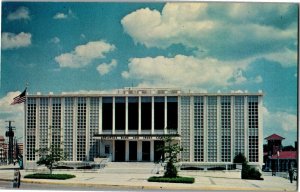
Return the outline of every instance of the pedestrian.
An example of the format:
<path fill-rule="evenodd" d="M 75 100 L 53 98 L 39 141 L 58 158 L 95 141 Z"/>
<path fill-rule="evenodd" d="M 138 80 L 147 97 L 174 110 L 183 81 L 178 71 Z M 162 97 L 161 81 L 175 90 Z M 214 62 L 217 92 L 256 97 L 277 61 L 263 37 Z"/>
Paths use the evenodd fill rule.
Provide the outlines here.
<path fill-rule="evenodd" d="M 16 168 L 14 171 L 13 185 L 13 188 L 17 188 L 18 186 L 18 173 Z"/>
<path fill-rule="evenodd" d="M 18 174 L 18 182 L 17 187 L 20 188 L 21 178 L 21 174 L 19 169 L 17 170 Z"/>
<path fill-rule="evenodd" d="M 288 170 L 290 182 L 291 184 L 293 181 L 294 171 L 292 167 L 291 166 L 289 170 Z"/>

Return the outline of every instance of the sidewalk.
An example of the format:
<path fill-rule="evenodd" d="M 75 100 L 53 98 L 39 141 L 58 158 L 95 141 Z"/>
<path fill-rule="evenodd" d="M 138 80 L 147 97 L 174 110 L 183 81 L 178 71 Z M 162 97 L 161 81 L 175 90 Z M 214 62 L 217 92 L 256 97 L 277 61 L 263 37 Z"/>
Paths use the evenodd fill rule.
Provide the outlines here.
<path fill-rule="evenodd" d="M 277 177 L 267 175 L 263 176 L 264 180 L 244 180 L 240 179 L 240 171 L 180 171 L 179 176 L 191 176 L 195 178 L 195 184 L 158 183 L 150 182 L 146 180 L 151 176 L 159 176 L 156 174 L 151 172 L 154 165 L 138 164 L 138 163 L 134 166 L 125 163 L 119 166 L 110 165 L 106 168 L 95 171 L 54 171 L 54 173 L 67 173 L 76 175 L 76 178 L 65 180 L 50 180 L 28 179 L 24 179 L 24 176 L 33 172 L 21 170 L 22 179 L 21 182 L 32 183 L 59 184 L 66 185 L 90 187 L 115 186 L 133 189 L 156 190 L 154 189 L 175 190 L 242 190 L 248 190 L 275 191 L 297 191 L 297 186 L 296 182 L 290 183 L 288 179 Z M 0 166 L 0 180 L 4 180 L 11 181 L 13 177 L 13 169 L 4 169 Z M 159 175 L 163 175 L 162 170 Z"/>

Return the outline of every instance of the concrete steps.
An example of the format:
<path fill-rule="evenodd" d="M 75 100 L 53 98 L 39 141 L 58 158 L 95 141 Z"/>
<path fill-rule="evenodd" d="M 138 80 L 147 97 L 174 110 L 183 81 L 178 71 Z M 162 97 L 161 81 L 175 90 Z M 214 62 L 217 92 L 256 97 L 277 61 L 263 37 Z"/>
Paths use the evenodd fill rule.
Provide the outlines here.
<path fill-rule="evenodd" d="M 101 172 L 110 173 L 136 173 L 151 174 L 152 170 L 154 173 L 155 165 L 157 165 L 152 162 L 108 162 L 103 170 L 102 168 L 101 171 Z"/>

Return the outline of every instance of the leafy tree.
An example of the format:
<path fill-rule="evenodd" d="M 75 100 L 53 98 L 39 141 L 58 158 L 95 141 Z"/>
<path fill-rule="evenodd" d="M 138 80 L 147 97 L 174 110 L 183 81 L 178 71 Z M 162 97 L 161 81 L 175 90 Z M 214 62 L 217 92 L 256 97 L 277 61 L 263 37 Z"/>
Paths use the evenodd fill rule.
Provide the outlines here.
<path fill-rule="evenodd" d="M 238 153 L 234 158 L 234 163 L 245 163 L 246 162 L 246 158 L 243 153 Z"/>
<path fill-rule="evenodd" d="M 54 145 L 51 145 L 50 148 L 41 148 L 35 151 L 39 153 L 40 153 L 41 157 L 40 158 L 37 162 L 38 165 L 44 165 L 50 170 L 50 174 L 52 174 L 52 170 L 56 163 L 64 159 L 64 157 L 63 150 L 58 147 Z"/>
<path fill-rule="evenodd" d="M 167 163 L 166 165 L 166 169 L 164 175 L 164 177 L 172 178 L 177 177 L 177 173 L 178 173 L 176 166 L 174 165 L 177 161 L 178 163 L 178 154 L 183 150 L 179 145 L 178 143 L 174 143 L 174 140 L 172 136 L 166 136 L 164 139 L 165 144 L 162 150 L 165 154 L 165 159 Z"/>

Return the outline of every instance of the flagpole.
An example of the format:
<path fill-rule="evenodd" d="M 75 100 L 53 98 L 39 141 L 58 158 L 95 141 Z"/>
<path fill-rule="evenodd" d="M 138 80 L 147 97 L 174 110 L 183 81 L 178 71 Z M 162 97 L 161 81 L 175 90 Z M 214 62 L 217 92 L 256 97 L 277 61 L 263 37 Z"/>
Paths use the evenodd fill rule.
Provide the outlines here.
<path fill-rule="evenodd" d="M 23 137 L 24 135 L 23 142 L 24 140 L 23 145 L 22 163 L 24 169 L 25 168 L 27 157 L 27 138 L 26 134 L 27 124 L 27 96 L 28 92 L 26 91 L 26 93 L 25 93 L 24 110 L 24 130 Z M 28 81 L 25 85 L 25 91 L 26 89 L 27 91 L 27 89 L 29 85 Z"/>

